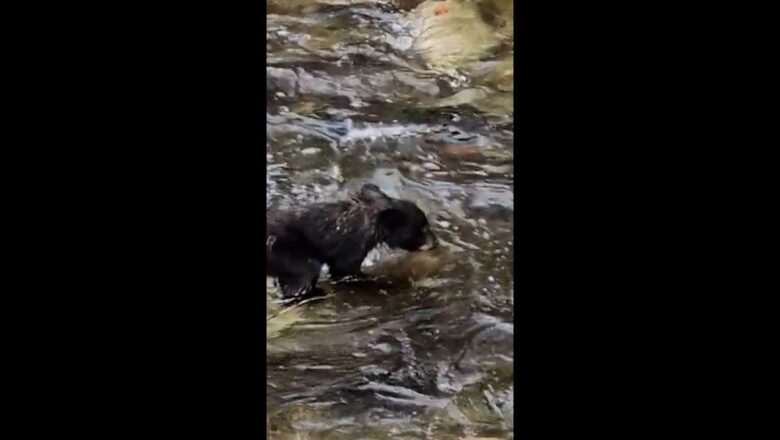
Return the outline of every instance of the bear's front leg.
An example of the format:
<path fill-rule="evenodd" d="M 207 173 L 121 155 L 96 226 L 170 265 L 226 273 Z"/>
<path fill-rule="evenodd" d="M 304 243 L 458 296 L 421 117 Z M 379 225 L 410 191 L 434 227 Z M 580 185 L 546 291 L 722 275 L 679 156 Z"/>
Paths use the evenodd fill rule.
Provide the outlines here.
<path fill-rule="evenodd" d="M 343 280 L 345 278 L 350 277 L 348 278 L 362 279 L 367 277 L 361 270 L 361 265 L 362 261 L 356 263 L 352 262 L 349 264 L 338 263 L 333 265 L 329 265 L 329 271 L 331 279 L 335 281 Z"/>
<path fill-rule="evenodd" d="M 317 296 L 325 296 L 325 292 L 323 290 L 316 286 L 316 279 L 307 283 L 299 278 L 291 278 L 279 277 L 279 284 L 282 291 L 282 296 L 285 303 L 293 302 Z"/>

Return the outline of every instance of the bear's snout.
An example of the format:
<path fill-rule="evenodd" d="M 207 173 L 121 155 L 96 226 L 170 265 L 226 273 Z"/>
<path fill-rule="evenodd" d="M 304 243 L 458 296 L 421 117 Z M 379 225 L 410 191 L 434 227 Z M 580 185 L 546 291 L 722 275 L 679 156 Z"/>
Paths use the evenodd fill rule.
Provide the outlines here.
<path fill-rule="evenodd" d="M 428 231 L 426 234 L 426 239 L 424 244 L 417 249 L 420 251 L 426 251 L 434 249 L 438 246 L 438 240 L 432 232 Z"/>

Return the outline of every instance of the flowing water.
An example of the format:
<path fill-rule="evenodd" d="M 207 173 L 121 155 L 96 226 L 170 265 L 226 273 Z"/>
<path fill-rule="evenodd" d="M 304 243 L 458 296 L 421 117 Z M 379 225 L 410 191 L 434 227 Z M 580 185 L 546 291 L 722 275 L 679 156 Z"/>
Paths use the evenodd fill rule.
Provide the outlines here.
<path fill-rule="evenodd" d="M 267 20 L 267 205 L 287 206 L 342 198 L 363 182 L 372 181 L 390 196 L 413 200 L 426 212 L 442 247 L 427 253 L 406 253 L 379 248 L 364 261 L 365 271 L 376 276 L 376 281 L 331 283 L 324 272 L 319 284 L 329 295 L 287 308 L 278 304 L 274 285 L 268 280 L 267 345 L 267 415 L 270 439 L 462 439 L 472 437 L 513 438 L 513 183 L 512 44 L 501 24 L 510 15 L 498 1 L 482 3 L 465 1 L 420 1 L 269 0 Z M 450 16 L 458 21 L 440 21 Z"/>

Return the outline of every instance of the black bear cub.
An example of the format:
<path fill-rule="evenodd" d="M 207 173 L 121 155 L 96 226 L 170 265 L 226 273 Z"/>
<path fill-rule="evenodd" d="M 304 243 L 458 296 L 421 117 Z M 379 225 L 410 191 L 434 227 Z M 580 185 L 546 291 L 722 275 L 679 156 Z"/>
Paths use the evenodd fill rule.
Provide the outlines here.
<path fill-rule="evenodd" d="M 380 243 L 410 251 L 423 251 L 435 248 L 438 243 L 428 224 L 425 214 L 412 202 L 390 198 L 373 184 L 365 184 L 357 195 L 346 201 L 315 204 L 305 208 L 272 211 L 267 213 L 266 245 L 267 275 L 277 278 L 285 298 L 301 297 L 323 293 L 316 286 L 322 265 L 329 265 L 331 278 L 336 280 L 349 276 L 361 276 L 360 265 L 370 250 Z"/>

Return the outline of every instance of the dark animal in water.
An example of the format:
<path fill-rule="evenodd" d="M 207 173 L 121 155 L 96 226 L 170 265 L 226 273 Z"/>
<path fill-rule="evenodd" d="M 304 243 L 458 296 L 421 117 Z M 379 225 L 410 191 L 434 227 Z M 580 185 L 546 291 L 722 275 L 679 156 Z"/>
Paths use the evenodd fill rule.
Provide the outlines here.
<path fill-rule="evenodd" d="M 368 252 L 377 245 L 383 243 L 391 247 L 412 251 L 426 251 L 436 247 L 439 243 L 430 228 L 425 214 L 413 202 L 390 198 L 373 184 L 365 184 L 358 193 L 348 200 L 339 202 L 315 204 L 304 208 L 276 210 L 267 213 L 266 246 L 267 275 L 277 278 L 285 298 L 304 297 L 323 293 L 316 286 L 322 265 L 328 264 L 332 280 L 338 280 L 348 276 L 362 276 L 360 267 Z"/>

